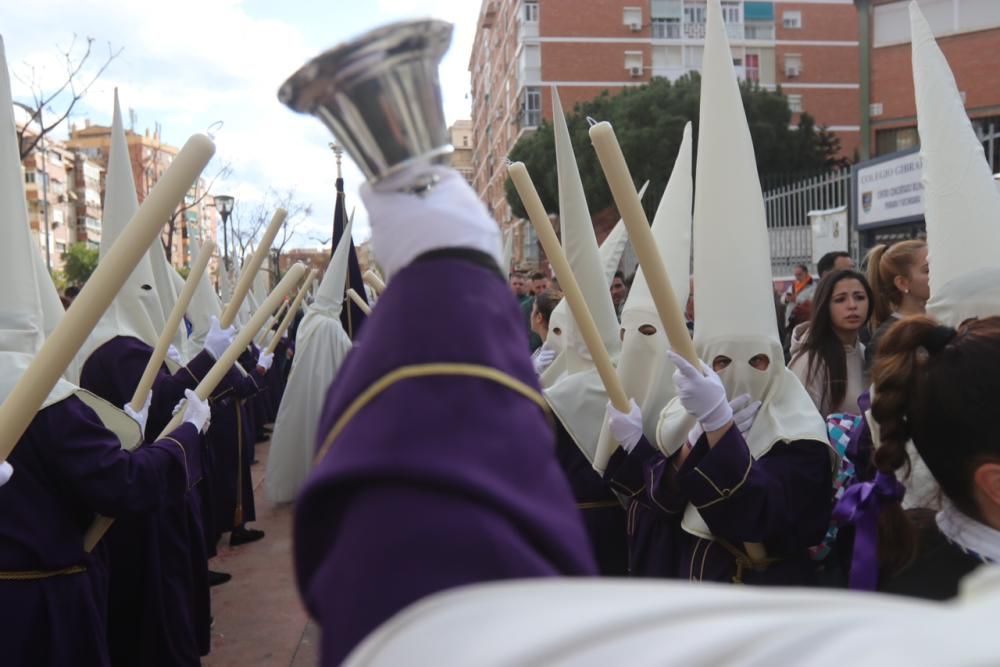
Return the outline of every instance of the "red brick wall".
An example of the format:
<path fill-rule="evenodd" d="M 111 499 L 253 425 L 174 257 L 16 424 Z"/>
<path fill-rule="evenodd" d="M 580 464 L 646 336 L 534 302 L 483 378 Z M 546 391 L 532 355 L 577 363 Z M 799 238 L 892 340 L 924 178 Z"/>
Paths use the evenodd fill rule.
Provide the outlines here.
<path fill-rule="evenodd" d="M 966 108 L 973 109 L 1000 105 L 1000 70 L 997 66 L 997 54 L 1000 49 L 1000 28 L 939 38 L 938 42 L 954 73 L 959 90 L 966 92 Z M 872 49 L 872 102 L 883 103 L 883 114 L 872 119 L 882 127 L 891 119 L 912 117 L 916 114 L 912 76 L 911 45 L 909 43 Z"/>

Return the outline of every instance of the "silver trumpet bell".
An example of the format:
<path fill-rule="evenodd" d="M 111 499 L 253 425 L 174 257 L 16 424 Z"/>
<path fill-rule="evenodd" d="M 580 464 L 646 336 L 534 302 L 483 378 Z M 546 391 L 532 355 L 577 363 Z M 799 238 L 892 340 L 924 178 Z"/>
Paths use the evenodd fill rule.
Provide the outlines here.
<path fill-rule="evenodd" d="M 328 127 L 375 188 L 419 192 L 433 186 L 435 179 L 428 173 L 401 183 L 391 177 L 416 165 L 448 165 L 453 151 L 444 116 L 438 72 L 438 66 L 451 41 L 453 26 L 439 19 L 393 23 L 373 30 L 349 42 L 320 54 L 301 68 L 281 86 L 278 96 L 281 102 L 295 111 L 315 115 Z"/>

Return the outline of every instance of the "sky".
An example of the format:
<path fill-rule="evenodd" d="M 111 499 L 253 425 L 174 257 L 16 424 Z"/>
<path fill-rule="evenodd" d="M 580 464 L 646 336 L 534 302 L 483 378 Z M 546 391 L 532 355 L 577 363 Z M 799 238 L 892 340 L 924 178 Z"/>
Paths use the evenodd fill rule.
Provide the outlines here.
<path fill-rule="evenodd" d="M 269 188 L 283 192 L 294 189 L 297 201 L 313 206 L 312 216 L 301 223 L 290 247 L 316 246 L 329 239 L 334 206 L 335 158 L 327 145 L 335 138 L 315 117 L 293 113 L 276 99 L 280 85 L 312 57 L 373 28 L 401 19 L 435 17 L 455 23 L 454 38 L 440 68 L 445 113 L 448 124 L 470 115 L 468 66 L 480 4 L 479 0 L 360 0 L 173 0 L 164 3 L 145 0 L 32 0 L 0 3 L 0 33 L 4 40 L 15 100 L 30 103 L 30 91 L 18 78 L 28 79 L 32 67 L 44 90 L 50 90 L 64 80 L 65 65 L 59 50 L 87 36 L 95 38 L 93 63 L 101 62 L 110 46 L 124 49 L 74 111 L 73 121 L 110 125 L 114 87 L 118 88 L 125 125 L 129 124 L 129 108 L 135 112 L 137 133 L 160 124 L 163 141 L 180 147 L 189 136 L 212 128 L 218 152 L 204 174 L 209 177 L 224 163 L 231 163 L 232 175 L 215 186 L 213 194 L 231 194 L 249 210 L 264 197 Z M 370 236 L 367 215 L 357 193 L 364 177 L 345 154 L 343 171 L 348 210 L 357 205 L 352 236 L 360 243 Z M 68 125 L 55 136 L 65 136 Z"/>

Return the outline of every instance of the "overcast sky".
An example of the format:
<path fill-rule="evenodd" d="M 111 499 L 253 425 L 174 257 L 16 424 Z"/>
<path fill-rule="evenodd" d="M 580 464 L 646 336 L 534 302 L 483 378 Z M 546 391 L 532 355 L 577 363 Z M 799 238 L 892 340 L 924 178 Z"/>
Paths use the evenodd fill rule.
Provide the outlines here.
<path fill-rule="evenodd" d="M 110 124 L 114 86 L 118 87 L 126 126 L 129 108 L 135 110 L 137 132 L 161 124 L 163 140 L 179 147 L 194 132 L 203 132 L 219 119 L 224 125 L 216 132 L 217 162 L 231 162 L 233 176 L 215 188 L 245 202 L 259 199 L 268 188 L 297 191 L 298 199 L 313 206 L 313 216 L 301 226 L 297 246 L 316 245 L 316 239 L 329 238 L 333 210 L 335 163 L 328 146 L 333 137 L 317 119 L 293 113 L 278 102 L 276 94 L 282 82 L 313 56 L 373 27 L 399 19 L 432 16 L 456 23 L 454 41 L 440 69 L 447 122 L 469 117 L 469 58 L 480 4 L 479 0 L 360 0 L 172 0 L 166 3 L 143 0 L 13 0 L 0 3 L 0 29 L 13 75 L 27 76 L 27 64 L 36 65 L 36 76 L 51 89 L 65 70 L 57 47 L 67 47 L 76 35 L 95 37 L 95 61 L 107 51 L 107 43 L 124 50 L 79 106 L 74 119 L 80 124 L 85 117 L 98 124 Z M 358 243 L 370 235 L 367 216 L 356 193 L 363 179 L 359 170 L 345 158 L 344 176 L 349 208 L 358 205 L 353 234 Z M 27 89 L 13 76 L 14 99 L 31 102 Z"/>

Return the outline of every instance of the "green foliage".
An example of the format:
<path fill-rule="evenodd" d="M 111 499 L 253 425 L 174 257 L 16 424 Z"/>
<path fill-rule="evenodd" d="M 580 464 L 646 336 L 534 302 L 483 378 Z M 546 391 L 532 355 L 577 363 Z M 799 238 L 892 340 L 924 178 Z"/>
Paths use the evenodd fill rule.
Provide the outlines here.
<path fill-rule="evenodd" d="M 186 280 L 187 280 L 191 270 L 190 267 L 184 266 L 186 267 L 181 267 L 176 269 L 179 275 Z"/>
<path fill-rule="evenodd" d="M 659 77 L 640 87 L 629 87 L 614 96 L 605 91 L 595 99 L 577 105 L 566 119 L 590 210 L 594 214 L 615 205 L 589 138 L 587 116 L 612 123 L 638 189 L 647 178 L 651 182 L 642 203 L 651 219 L 664 190 L 679 149 L 685 123 L 691 120 L 697 145 L 701 79 L 699 73 L 692 73 L 674 82 Z M 834 134 L 816 126 L 813 118 L 803 112 L 798 129 L 790 129 L 792 115 L 782 91 L 767 91 L 756 84 L 743 82 L 741 90 L 762 183 L 774 177 L 795 174 L 815 174 L 844 164 L 837 156 L 840 141 Z M 545 120 L 536 132 L 522 138 L 510 152 L 509 160 L 525 162 L 547 211 L 559 212 L 553 126 Z M 511 181 L 506 179 L 506 196 L 516 217 L 527 217 Z"/>
<path fill-rule="evenodd" d="M 62 294 L 68 285 L 65 275 L 62 271 L 52 270 L 50 273 L 53 283 L 58 293 Z"/>
<path fill-rule="evenodd" d="M 64 263 L 63 274 L 68 285 L 83 286 L 96 268 L 99 256 L 99 250 L 90 247 L 83 241 L 69 246 L 62 256 Z"/>

